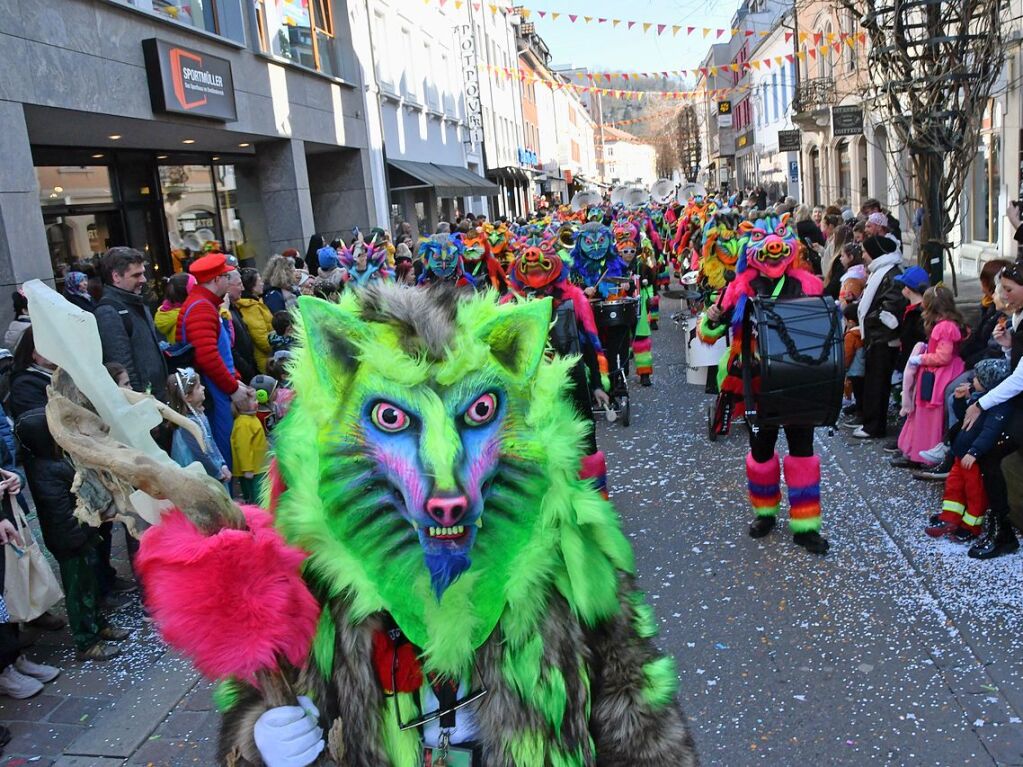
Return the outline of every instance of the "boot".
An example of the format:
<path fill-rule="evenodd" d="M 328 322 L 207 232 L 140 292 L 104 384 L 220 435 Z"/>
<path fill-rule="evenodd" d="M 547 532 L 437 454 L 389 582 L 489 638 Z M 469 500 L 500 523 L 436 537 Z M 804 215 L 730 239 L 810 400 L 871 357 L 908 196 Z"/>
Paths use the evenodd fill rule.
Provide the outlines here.
<path fill-rule="evenodd" d="M 987 514 L 984 520 L 991 519 L 991 529 L 990 536 L 983 538 L 971 547 L 968 552 L 969 557 L 983 560 L 990 559 L 1016 551 L 1019 547 L 1019 543 L 1008 519 L 999 517 L 994 514 Z"/>
<path fill-rule="evenodd" d="M 798 545 L 804 548 L 809 552 L 818 555 L 822 555 L 826 554 L 829 548 L 829 544 L 827 540 L 821 536 L 817 531 L 811 530 L 812 531 L 798 532 L 793 534 L 793 542 Z"/>
<path fill-rule="evenodd" d="M 651 386 L 651 378 L 649 374 L 640 374 L 640 385 L 646 387 Z"/>
<path fill-rule="evenodd" d="M 973 547 L 988 547 L 993 539 L 994 518 L 994 514 L 990 509 L 983 518 L 981 533 Z"/>
<path fill-rule="evenodd" d="M 828 542 L 819 535 L 820 525 L 820 460 L 817 455 L 804 457 L 788 455 L 785 459 L 784 467 L 790 505 L 789 524 L 795 543 L 816 554 L 824 554 L 828 548 Z"/>
<path fill-rule="evenodd" d="M 749 527 L 749 535 L 754 538 L 762 537 L 768 534 L 775 525 L 781 497 L 780 487 L 781 469 L 779 457 L 775 454 L 765 463 L 756 462 L 751 453 L 747 455 L 746 464 L 749 498 L 757 518 Z"/>
<path fill-rule="evenodd" d="M 751 538 L 758 539 L 763 537 L 770 533 L 776 525 L 776 516 L 757 516 L 749 527 L 748 533 Z"/>

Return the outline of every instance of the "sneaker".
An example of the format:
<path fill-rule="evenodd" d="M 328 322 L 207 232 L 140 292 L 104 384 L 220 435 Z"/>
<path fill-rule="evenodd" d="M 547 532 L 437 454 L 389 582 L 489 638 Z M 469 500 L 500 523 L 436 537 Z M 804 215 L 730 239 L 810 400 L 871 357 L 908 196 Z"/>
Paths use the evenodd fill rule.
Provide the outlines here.
<path fill-rule="evenodd" d="M 950 451 L 939 466 L 928 467 L 916 470 L 912 472 L 912 476 L 917 479 L 925 481 L 939 480 L 944 481 L 949 476 L 954 460 Z"/>
<path fill-rule="evenodd" d="M 119 594 L 130 593 L 137 591 L 138 587 L 137 583 L 132 579 L 115 576 L 109 588 L 110 592 Z"/>
<path fill-rule="evenodd" d="M 33 662 L 23 655 L 19 655 L 13 666 L 22 674 L 33 678 L 45 683 L 51 682 L 58 677 L 60 673 L 60 669 L 55 667 Z"/>
<path fill-rule="evenodd" d="M 936 465 L 942 463 L 950 448 L 943 443 L 942 442 L 930 449 L 920 451 L 920 456 L 927 464 Z"/>
<path fill-rule="evenodd" d="M 947 536 L 952 540 L 958 543 L 972 543 L 978 538 L 979 534 L 974 532 L 963 526 L 959 526 Z"/>
<path fill-rule="evenodd" d="M 951 534 L 959 529 L 959 525 L 954 523 L 939 519 L 938 521 L 925 528 L 925 534 L 932 538 L 939 538 Z"/>
<path fill-rule="evenodd" d="M 109 660 L 121 654 L 121 649 L 102 640 L 96 642 L 83 650 L 76 651 L 76 658 L 81 661 L 89 661 L 91 660 L 100 662 Z"/>
<path fill-rule="evenodd" d="M 43 691 L 44 687 L 43 683 L 18 671 L 12 663 L 0 673 L 0 694 L 17 699 L 27 699 Z"/>
<path fill-rule="evenodd" d="M 99 635 L 100 639 L 111 641 L 122 641 L 130 637 L 131 631 L 125 628 L 113 625 L 109 625 L 100 630 Z"/>
<path fill-rule="evenodd" d="M 66 622 L 61 618 L 49 612 L 45 612 L 28 623 L 31 627 L 47 631 L 58 631 L 64 628 Z"/>
<path fill-rule="evenodd" d="M 883 448 L 884 452 L 892 454 L 900 454 L 901 451 L 898 445 L 898 440 L 894 439 L 886 442 Z"/>
<path fill-rule="evenodd" d="M 853 431 L 851 436 L 858 439 L 876 439 L 877 437 L 868 433 L 863 428 L 861 424 L 860 426 Z"/>
<path fill-rule="evenodd" d="M 912 460 L 906 456 L 899 456 L 890 461 L 890 465 L 894 468 L 917 469 L 922 468 L 921 464 Z"/>

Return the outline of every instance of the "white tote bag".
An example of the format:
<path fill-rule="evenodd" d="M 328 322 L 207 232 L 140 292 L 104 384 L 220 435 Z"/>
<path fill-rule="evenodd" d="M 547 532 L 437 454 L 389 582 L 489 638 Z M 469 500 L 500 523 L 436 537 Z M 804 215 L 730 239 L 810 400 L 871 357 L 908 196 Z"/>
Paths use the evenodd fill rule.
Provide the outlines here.
<path fill-rule="evenodd" d="M 40 547 L 33 536 L 23 512 L 16 508 L 13 512 L 14 523 L 23 545 L 10 543 L 5 546 L 5 565 L 3 597 L 11 622 L 28 622 L 38 617 L 63 598 L 62 589 Z M 6 510 L 11 508 L 10 497 L 4 494 L 3 503 Z"/>

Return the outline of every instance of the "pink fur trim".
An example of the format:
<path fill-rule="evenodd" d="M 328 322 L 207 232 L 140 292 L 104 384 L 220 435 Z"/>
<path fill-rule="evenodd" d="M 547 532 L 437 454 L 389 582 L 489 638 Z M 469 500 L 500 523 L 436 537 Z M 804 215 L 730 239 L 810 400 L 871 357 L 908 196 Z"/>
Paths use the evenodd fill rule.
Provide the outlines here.
<path fill-rule="evenodd" d="M 271 515 L 255 506 L 243 506 L 249 530 L 222 530 L 211 536 L 203 535 L 179 509 L 166 515 L 161 523 L 145 532 L 135 565 L 144 584 L 147 604 L 166 642 L 189 657 L 203 674 L 212 679 L 235 677 L 252 682 L 258 670 L 277 670 L 279 656 L 298 668 L 305 664 L 316 628 L 320 609 L 299 572 L 306 554 L 288 545 L 272 525 Z"/>
<path fill-rule="evenodd" d="M 790 488 L 802 488 L 820 484 L 820 456 L 801 457 L 789 455 L 784 459 L 784 468 L 786 481 Z"/>
<path fill-rule="evenodd" d="M 747 478 L 752 482 L 763 485 L 768 484 L 776 484 L 780 483 L 781 473 L 781 467 L 778 455 L 774 454 L 767 462 L 761 463 L 757 462 L 749 452 L 746 457 L 746 464 Z"/>
<path fill-rule="evenodd" d="M 586 455 L 581 458 L 581 466 L 579 474 L 581 479 L 600 478 L 606 476 L 606 463 L 604 451 L 599 451 L 592 454 Z"/>
<path fill-rule="evenodd" d="M 793 269 L 786 273 L 786 277 L 796 279 L 800 284 L 804 295 L 809 296 L 820 296 L 823 292 L 823 285 L 822 280 L 810 272 L 803 269 Z"/>

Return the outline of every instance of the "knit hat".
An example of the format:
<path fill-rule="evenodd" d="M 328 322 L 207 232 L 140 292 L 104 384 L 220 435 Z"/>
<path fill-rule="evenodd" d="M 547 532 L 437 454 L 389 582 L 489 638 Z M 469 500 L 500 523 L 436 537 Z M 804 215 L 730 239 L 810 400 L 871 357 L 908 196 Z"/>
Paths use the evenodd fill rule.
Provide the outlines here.
<path fill-rule="evenodd" d="M 398 262 L 402 260 L 412 261 L 412 254 L 410 248 L 405 242 L 400 242 L 396 247 L 394 257 L 395 262 Z"/>
<path fill-rule="evenodd" d="M 989 358 L 981 360 L 975 365 L 974 374 L 984 388 L 985 391 L 989 391 L 1007 378 L 1010 372 L 1009 362 L 1004 359 Z"/>
<path fill-rule="evenodd" d="M 864 251 L 872 258 L 879 258 L 885 255 L 893 253 L 897 250 L 897 242 L 891 238 L 884 236 L 873 236 L 865 239 L 862 244 Z"/>
<path fill-rule="evenodd" d="M 337 251 L 332 246 L 326 246 L 317 250 L 319 268 L 328 271 L 338 267 L 340 262 Z"/>
<path fill-rule="evenodd" d="M 868 216 L 867 223 L 888 228 L 888 217 L 883 213 L 875 211 Z"/>
<path fill-rule="evenodd" d="M 271 400 L 278 384 L 277 380 L 271 376 L 264 374 L 258 374 L 251 380 L 250 385 L 256 392 L 256 399 L 259 404 L 265 404 Z"/>
<path fill-rule="evenodd" d="M 847 207 L 847 208 L 842 209 L 841 215 L 844 223 L 849 223 L 855 220 L 856 216 L 852 209 Z"/>

